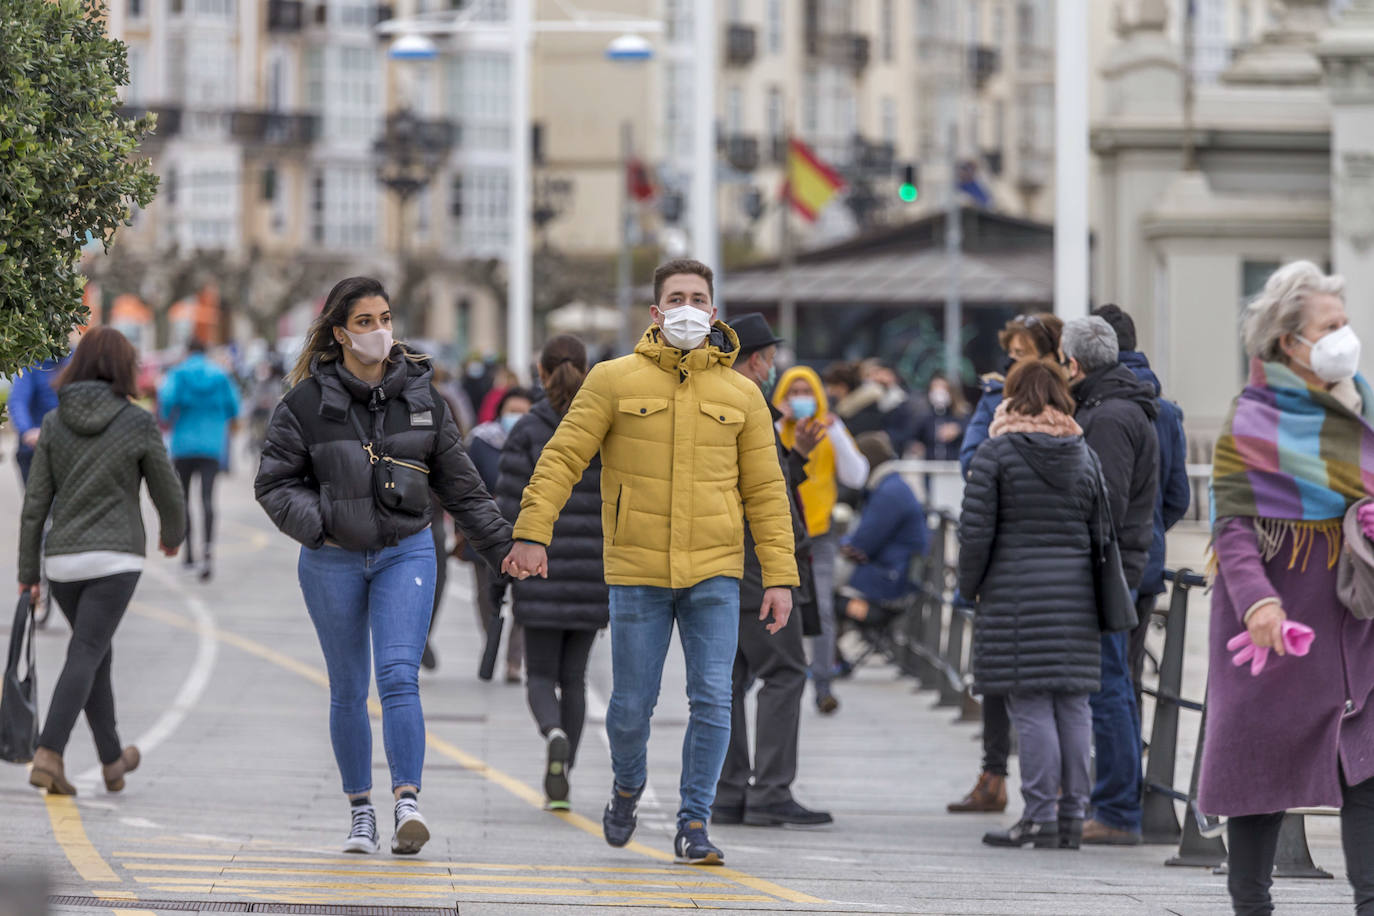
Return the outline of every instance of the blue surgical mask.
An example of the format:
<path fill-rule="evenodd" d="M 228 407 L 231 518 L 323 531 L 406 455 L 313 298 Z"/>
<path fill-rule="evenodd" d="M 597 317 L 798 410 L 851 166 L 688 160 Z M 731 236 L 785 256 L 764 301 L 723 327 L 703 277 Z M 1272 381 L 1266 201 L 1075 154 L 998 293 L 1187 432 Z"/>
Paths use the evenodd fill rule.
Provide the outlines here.
<path fill-rule="evenodd" d="M 763 386 L 765 393 L 770 393 L 776 385 L 778 375 L 776 365 L 770 365 L 766 379 Z"/>
<path fill-rule="evenodd" d="M 817 399 L 812 396 L 803 396 L 789 398 L 789 406 L 793 416 L 798 421 L 813 418 L 817 413 Z"/>
<path fill-rule="evenodd" d="M 520 413 L 503 414 L 500 418 L 500 423 L 505 432 L 509 434 L 524 415 Z"/>

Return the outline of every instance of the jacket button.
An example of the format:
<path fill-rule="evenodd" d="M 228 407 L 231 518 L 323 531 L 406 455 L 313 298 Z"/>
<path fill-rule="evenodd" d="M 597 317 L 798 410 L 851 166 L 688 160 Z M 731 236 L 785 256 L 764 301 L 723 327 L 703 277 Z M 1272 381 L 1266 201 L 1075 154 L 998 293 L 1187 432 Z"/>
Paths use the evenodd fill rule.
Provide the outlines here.
<path fill-rule="evenodd" d="M 647 408 L 641 408 L 640 413 L 642 414 L 646 414 L 647 412 Z"/>
<path fill-rule="evenodd" d="M 720 419 L 721 422 L 725 422 L 726 418 L 726 417 L 722 415 L 719 419 Z"/>

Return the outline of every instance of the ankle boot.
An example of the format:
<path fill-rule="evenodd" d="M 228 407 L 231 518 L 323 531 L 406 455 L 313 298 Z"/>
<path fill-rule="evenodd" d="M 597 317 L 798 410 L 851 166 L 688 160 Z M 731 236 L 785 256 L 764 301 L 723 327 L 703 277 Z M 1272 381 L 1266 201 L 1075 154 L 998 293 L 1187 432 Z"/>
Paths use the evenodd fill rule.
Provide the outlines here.
<path fill-rule="evenodd" d="M 120 758 L 113 762 L 102 766 L 102 773 L 107 790 L 112 793 L 121 791 L 125 786 L 124 775 L 136 770 L 141 761 L 141 755 L 139 749 L 133 745 L 123 749 Z"/>
<path fill-rule="evenodd" d="M 961 801 L 949 804 L 946 810 L 951 813 L 995 813 L 1004 811 L 1007 803 L 1006 777 L 985 771 L 980 774 L 977 784 Z"/>
<path fill-rule="evenodd" d="M 1084 822 L 1082 818 L 1070 818 L 1061 816 L 1058 820 L 1060 842 L 1059 849 L 1078 850 L 1081 846 Z"/>
<path fill-rule="evenodd" d="M 62 756 L 51 749 L 40 747 L 36 750 L 29 776 L 30 785 L 45 789 L 49 794 L 73 796 L 77 794 L 76 788 L 66 779 Z"/>
<path fill-rule="evenodd" d="M 997 847 L 1018 848 L 1033 847 L 1039 849 L 1054 849 L 1060 847 L 1060 837 L 1056 822 L 1035 822 L 1024 818 L 1008 830 L 987 832 L 981 841 L 986 845 Z"/>

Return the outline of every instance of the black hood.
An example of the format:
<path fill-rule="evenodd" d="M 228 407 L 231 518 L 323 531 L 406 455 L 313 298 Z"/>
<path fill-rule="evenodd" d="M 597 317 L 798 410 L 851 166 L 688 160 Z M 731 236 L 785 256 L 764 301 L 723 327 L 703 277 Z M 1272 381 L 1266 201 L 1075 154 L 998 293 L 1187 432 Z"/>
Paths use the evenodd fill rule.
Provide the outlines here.
<path fill-rule="evenodd" d="M 1036 474 L 1050 487 L 1056 490 L 1064 490 L 1080 475 L 1085 446 L 1083 436 L 1062 437 L 1043 433 L 1009 433 L 1006 438 Z"/>
<path fill-rule="evenodd" d="M 108 383 L 101 381 L 85 381 L 65 385 L 58 392 L 59 405 L 58 409 L 59 417 L 73 431 L 84 436 L 93 436 L 101 434 L 122 410 L 131 404 L 128 400 L 115 394 Z"/>
<path fill-rule="evenodd" d="M 1074 387 L 1073 396 L 1081 409 L 1096 407 L 1105 401 L 1114 399 L 1133 401 L 1141 407 L 1152 422 L 1158 415 L 1155 390 L 1152 386 L 1138 379 L 1133 370 L 1119 363 L 1090 374 Z"/>
<path fill-rule="evenodd" d="M 531 408 L 530 414 L 536 417 L 551 430 L 556 430 L 561 420 L 561 416 L 557 413 L 546 396 L 538 399 Z"/>

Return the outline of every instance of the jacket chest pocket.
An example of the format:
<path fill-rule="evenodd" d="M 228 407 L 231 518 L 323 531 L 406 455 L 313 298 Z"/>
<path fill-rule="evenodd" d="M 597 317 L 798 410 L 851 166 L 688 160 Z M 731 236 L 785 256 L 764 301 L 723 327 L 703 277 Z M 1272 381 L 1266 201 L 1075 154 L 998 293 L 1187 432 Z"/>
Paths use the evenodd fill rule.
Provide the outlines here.
<path fill-rule="evenodd" d="M 698 423 L 699 441 L 708 444 L 734 444 L 743 428 L 745 420 L 745 412 L 739 408 L 719 403 L 701 402 L 700 407 L 701 418 Z"/>
<path fill-rule="evenodd" d="M 623 432 L 633 437 L 666 437 L 669 433 L 669 399 L 657 397 L 632 397 L 620 399 L 618 403 L 618 422 Z"/>

